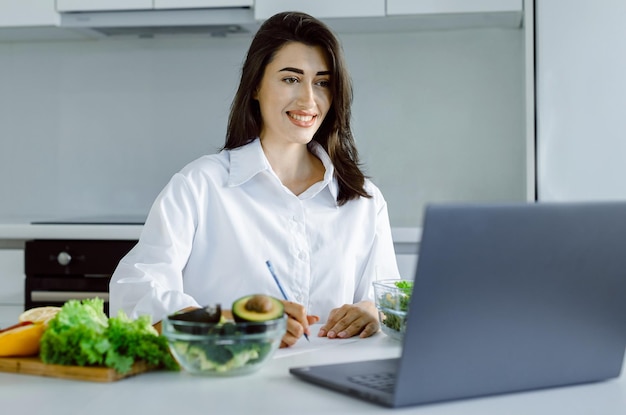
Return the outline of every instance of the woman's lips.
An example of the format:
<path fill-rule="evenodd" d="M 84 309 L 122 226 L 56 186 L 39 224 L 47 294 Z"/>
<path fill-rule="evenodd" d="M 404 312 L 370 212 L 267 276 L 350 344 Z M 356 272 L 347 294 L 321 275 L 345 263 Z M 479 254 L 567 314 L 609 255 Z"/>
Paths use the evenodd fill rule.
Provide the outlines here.
<path fill-rule="evenodd" d="M 304 113 L 292 112 L 288 111 L 287 114 L 289 118 L 292 123 L 298 126 L 305 127 L 309 127 L 314 126 L 317 115 Z"/>

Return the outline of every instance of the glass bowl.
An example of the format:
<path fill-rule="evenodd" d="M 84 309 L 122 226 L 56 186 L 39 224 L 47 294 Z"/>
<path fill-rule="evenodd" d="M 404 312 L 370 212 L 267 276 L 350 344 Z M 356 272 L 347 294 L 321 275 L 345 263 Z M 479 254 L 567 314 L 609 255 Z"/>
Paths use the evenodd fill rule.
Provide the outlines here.
<path fill-rule="evenodd" d="M 375 303 L 378 311 L 381 328 L 384 333 L 392 338 L 399 340 L 403 338 L 406 327 L 407 319 L 407 313 L 413 285 L 413 281 L 409 280 L 392 279 L 373 281 L 375 297 Z"/>
<path fill-rule="evenodd" d="M 162 334 L 167 338 L 170 350 L 177 361 L 184 370 L 196 375 L 225 376 L 240 375 L 254 372 L 261 368 L 271 357 L 279 346 L 286 331 L 286 316 L 281 318 L 264 322 L 256 322 L 236 323 L 231 321 L 219 323 L 194 322 L 177 320 L 166 317 L 162 322 Z"/>

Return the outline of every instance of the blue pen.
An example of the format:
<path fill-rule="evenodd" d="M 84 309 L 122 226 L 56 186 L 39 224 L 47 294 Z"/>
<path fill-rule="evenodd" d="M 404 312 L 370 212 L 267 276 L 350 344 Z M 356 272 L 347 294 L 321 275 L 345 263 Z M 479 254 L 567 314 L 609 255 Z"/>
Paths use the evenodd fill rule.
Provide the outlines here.
<path fill-rule="evenodd" d="M 269 271 L 277 285 L 285 301 L 289 301 L 289 300 L 277 276 L 270 261 L 268 259 L 266 262 L 267 268 L 268 266 Z M 305 332 L 304 337 L 305 337 L 308 342 L 309 340 L 308 336 Z"/>

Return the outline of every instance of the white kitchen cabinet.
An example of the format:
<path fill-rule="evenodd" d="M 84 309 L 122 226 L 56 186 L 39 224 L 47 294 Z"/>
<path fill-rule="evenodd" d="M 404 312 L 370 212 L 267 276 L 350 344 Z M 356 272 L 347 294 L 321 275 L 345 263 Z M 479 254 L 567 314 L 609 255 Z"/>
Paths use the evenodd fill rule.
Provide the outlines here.
<path fill-rule="evenodd" d="M 260 20 L 264 20 L 279 12 L 290 10 L 295 10 L 307 13 L 321 19 L 330 18 L 381 17 L 385 15 L 385 0 L 318 0 L 314 1 L 306 0 L 256 0 L 254 8 L 255 19 Z"/>
<path fill-rule="evenodd" d="M 24 249 L 0 249 L 0 327 L 5 327 L 16 323 L 19 315 L 24 309 L 25 286 L 24 261 Z"/>
<path fill-rule="evenodd" d="M 153 5 L 154 9 L 174 9 L 197 8 L 228 7 L 252 7 L 254 4 L 254 0 L 153 0 Z"/>
<path fill-rule="evenodd" d="M 623 159 L 626 154 L 626 120 L 623 113 L 626 103 L 626 83 L 623 78 L 626 71 L 626 56 L 624 52 L 626 35 L 624 21 L 626 6 L 625 0 L 604 0 L 600 2 L 573 2 L 565 0 L 536 2 L 536 87 L 537 199 L 542 202 L 621 201 L 626 200 L 626 164 Z"/>
<path fill-rule="evenodd" d="M 58 22 L 58 15 L 55 9 L 54 0 L 0 0 L 0 27 L 17 27 L 40 26 L 55 26 Z"/>
<path fill-rule="evenodd" d="M 418 0 L 386 0 L 386 15 L 435 14 L 477 13 L 515 12 L 521 12 L 523 9 L 523 0 Z"/>
<path fill-rule="evenodd" d="M 85 11 L 123 10 L 138 10 L 153 9 L 153 0 L 56 0 L 56 7 L 58 12 Z"/>
<path fill-rule="evenodd" d="M 176 9 L 201 8 L 226 7 L 250 7 L 254 5 L 254 0 L 56 0 L 57 6 L 57 10 L 61 12 L 82 11 L 103 11 L 126 10 Z"/>

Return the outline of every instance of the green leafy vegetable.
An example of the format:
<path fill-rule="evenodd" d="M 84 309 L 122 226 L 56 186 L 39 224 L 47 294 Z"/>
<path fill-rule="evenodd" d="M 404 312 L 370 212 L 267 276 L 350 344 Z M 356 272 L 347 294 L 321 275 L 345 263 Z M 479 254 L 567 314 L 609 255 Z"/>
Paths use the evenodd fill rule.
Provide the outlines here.
<path fill-rule="evenodd" d="M 166 339 L 158 334 L 151 324 L 149 316 L 143 316 L 131 321 L 122 311 L 116 317 L 108 318 L 103 310 L 104 303 L 102 299 L 95 298 L 82 301 L 70 300 L 65 303 L 55 317 L 48 323 L 48 327 L 41 338 L 40 357 L 44 363 L 85 366 L 90 365 L 104 365 L 110 367 L 123 374 L 129 372 L 136 361 L 145 361 L 148 365 L 160 366 L 172 370 L 179 368 L 169 351 Z"/>
<path fill-rule="evenodd" d="M 413 287 L 413 281 L 402 280 L 400 281 L 395 282 L 396 287 L 402 291 L 407 297 L 410 297 L 412 293 Z"/>
<path fill-rule="evenodd" d="M 413 288 L 413 281 L 402 280 L 394 282 L 394 285 L 398 288 L 399 292 L 395 293 L 388 292 L 382 295 L 379 299 L 379 303 L 382 308 L 381 312 L 386 316 L 382 322 L 384 325 L 396 331 L 403 332 L 406 325 L 406 314 L 410 301 Z"/>
<path fill-rule="evenodd" d="M 185 341 L 178 341 L 174 343 L 174 348 L 179 355 L 184 356 L 188 364 L 202 370 L 213 370 L 217 372 L 225 372 L 251 364 L 264 359 L 271 349 L 271 344 L 266 342 L 252 343 L 212 344 L 191 344 Z"/>
<path fill-rule="evenodd" d="M 40 355 L 43 362 L 65 365 L 99 365 L 103 364 L 106 351 L 110 348 L 110 344 L 105 334 L 108 326 L 107 318 L 103 311 L 103 299 L 92 299 L 81 302 L 75 300 L 71 300 L 65 303 L 57 315 L 48 323 L 48 327 L 42 336 L 40 344 Z"/>

